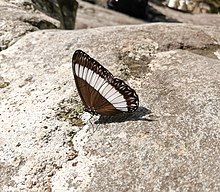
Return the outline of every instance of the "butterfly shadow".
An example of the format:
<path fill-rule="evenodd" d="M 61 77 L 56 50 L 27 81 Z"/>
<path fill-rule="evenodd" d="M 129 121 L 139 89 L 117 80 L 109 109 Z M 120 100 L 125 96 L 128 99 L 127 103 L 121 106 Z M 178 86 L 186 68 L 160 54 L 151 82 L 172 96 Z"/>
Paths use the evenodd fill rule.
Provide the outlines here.
<path fill-rule="evenodd" d="M 140 121 L 138 120 L 145 121 L 155 121 L 149 118 L 147 118 L 143 117 L 152 113 L 149 109 L 148 109 L 144 107 L 139 107 L 136 112 L 130 113 L 124 113 L 119 115 L 113 116 L 100 116 L 100 117 L 96 122 L 95 120 L 95 124 L 101 124 L 114 123 L 118 122 L 117 123 L 129 121 Z"/>

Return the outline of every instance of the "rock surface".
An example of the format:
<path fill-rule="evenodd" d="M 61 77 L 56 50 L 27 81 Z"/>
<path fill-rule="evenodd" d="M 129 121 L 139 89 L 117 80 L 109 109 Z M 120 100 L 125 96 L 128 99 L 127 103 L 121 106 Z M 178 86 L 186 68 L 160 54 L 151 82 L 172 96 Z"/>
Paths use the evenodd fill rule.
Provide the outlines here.
<path fill-rule="evenodd" d="M 165 15 L 168 20 L 174 20 L 177 22 L 185 23 L 189 24 L 200 25 L 209 25 L 219 26 L 220 28 L 220 18 L 218 15 L 214 14 L 196 14 L 186 13 L 174 10 L 171 9 L 167 7 L 159 6 L 155 4 L 150 3 L 151 6 L 160 13 L 164 15 Z"/>
<path fill-rule="evenodd" d="M 54 18 L 47 16 L 46 14 L 36 10 L 37 5 L 33 4 L 31 0 L 0 0 L 0 51 L 6 49 L 13 44 L 19 39 L 23 36 L 28 33 L 42 29 L 49 29 L 60 28 L 60 23 L 58 20 L 58 16 L 52 15 Z M 144 21 L 133 18 L 117 12 L 113 11 L 88 3 L 78 0 L 79 4 L 76 21 L 76 29 L 93 28 L 105 26 L 126 25 L 139 24 L 143 24 Z M 209 25 L 220 26 L 220 19 L 217 15 L 207 14 L 200 14 L 194 15 L 186 13 L 182 13 L 177 11 L 172 10 L 168 8 L 151 3 L 149 3 L 152 8 L 153 13 L 149 13 L 149 19 L 153 21 L 159 21 L 163 22 L 168 21 L 173 21 L 186 23 L 190 24 L 201 25 Z"/>
<path fill-rule="evenodd" d="M 220 102 L 220 18 L 215 15 L 194 15 L 176 12 L 172 10 L 154 5 L 155 9 L 169 17 L 187 24 L 164 23 L 123 26 L 112 26 L 110 25 L 140 24 L 144 22 L 80 1 L 76 24 L 77 28 L 82 30 L 69 31 L 57 30 L 41 30 L 39 29 L 59 28 L 59 22 L 34 9 L 30 0 L 0 0 L 0 50 L 0 118 L 0 191 L 59 191 L 156 191 L 220 191 L 220 114 L 219 110 Z M 116 117 L 110 119 L 94 117 L 92 123 L 82 121 L 84 116 L 81 103 L 74 82 L 71 66 L 71 57 L 76 49 L 82 49 L 106 67 L 115 75 L 127 81 L 138 93 L 140 100 L 140 108 L 134 114 Z M 95 29 L 81 29 L 91 27 Z"/>
<path fill-rule="evenodd" d="M 57 19 L 50 17 L 43 13 L 35 9 L 35 5 L 29 0 L 16 0 L 18 1 L 10 0 L 8 1 L 0 0 L 0 51 L 6 49 L 13 44 L 19 39 L 26 34 L 30 32 L 35 31 L 42 29 L 49 29 L 60 28 L 60 23 Z M 89 28 L 104 26 L 120 25 L 131 24 L 140 24 L 144 22 L 113 11 L 108 10 L 98 6 L 95 6 L 85 2 L 79 1 L 79 8 L 77 14 L 76 29 Z"/>
<path fill-rule="evenodd" d="M 138 191 L 220 191 L 220 115 L 219 111 L 220 101 L 220 28 L 215 26 L 192 26 L 185 24 L 164 24 L 160 23 L 129 26 L 120 26 L 71 31 L 53 30 L 44 30 L 28 33 L 7 49 L 0 52 L 0 72 L 1 80 L 0 99 L 0 191 Z M 113 118 L 100 121 L 97 125 L 95 119 L 83 126 L 78 126 L 68 115 L 62 122 L 57 116 L 62 110 L 73 114 L 80 102 L 75 86 L 71 69 L 71 56 L 76 49 L 82 49 L 101 63 L 115 75 L 124 79 L 136 90 L 140 99 L 140 109 L 132 115 Z"/>
<path fill-rule="evenodd" d="M 21 37 L 27 33 L 41 29 L 55 28 L 59 27 L 59 22 L 53 18 L 49 17 L 42 13 L 37 11 L 33 11 L 30 3 L 25 4 L 21 2 L 20 4 L 14 4 L 7 1 L 1 0 L 0 1 L 0 35 L 1 33 L 0 40 L 0 51 L 5 49 L 16 42 Z"/>

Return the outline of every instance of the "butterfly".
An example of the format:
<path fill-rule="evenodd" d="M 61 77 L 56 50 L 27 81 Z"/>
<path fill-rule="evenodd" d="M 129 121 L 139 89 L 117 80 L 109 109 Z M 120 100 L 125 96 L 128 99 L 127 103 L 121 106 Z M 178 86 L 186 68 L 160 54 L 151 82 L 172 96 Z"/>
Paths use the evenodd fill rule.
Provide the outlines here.
<path fill-rule="evenodd" d="M 72 58 L 72 68 L 76 86 L 81 99 L 85 107 L 84 110 L 92 114 L 92 115 L 111 116 L 116 115 L 122 113 L 127 113 L 136 111 L 139 105 L 139 99 L 134 89 L 127 85 L 123 80 L 116 78 L 104 67 L 98 62 L 87 54 L 81 50 L 76 50 Z"/>

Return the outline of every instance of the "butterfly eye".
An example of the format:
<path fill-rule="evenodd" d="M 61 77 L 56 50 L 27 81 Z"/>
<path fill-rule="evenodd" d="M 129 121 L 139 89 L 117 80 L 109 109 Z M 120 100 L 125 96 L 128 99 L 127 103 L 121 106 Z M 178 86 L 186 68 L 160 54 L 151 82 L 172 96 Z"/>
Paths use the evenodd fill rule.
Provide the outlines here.
<path fill-rule="evenodd" d="M 108 116 L 115 115 L 120 113 L 129 112 L 133 112 L 138 109 L 139 101 L 138 96 L 134 90 L 130 87 L 123 81 L 119 79 L 114 77 L 110 72 L 99 63 L 84 52 L 78 49 L 73 55 L 72 62 L 72 67 L 76 85 L 78 91 L 82 101 L 85 107 L 85 111 L 89 112 L 92 114 L 99 114 L 104 116 Z"/>

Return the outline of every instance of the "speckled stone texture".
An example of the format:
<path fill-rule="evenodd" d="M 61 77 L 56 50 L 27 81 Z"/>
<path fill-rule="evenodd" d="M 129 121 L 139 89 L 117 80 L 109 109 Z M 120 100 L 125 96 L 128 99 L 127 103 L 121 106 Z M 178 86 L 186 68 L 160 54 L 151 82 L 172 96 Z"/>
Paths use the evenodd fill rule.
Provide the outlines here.
<path fill-rule="evenodd" d="M 180 191 L 220 191 L 220 115 L 219 111 L 220 101 L 220 28 L 213 26 L 192 26 L 185 24 L 160 24 L 121 26 L 72 31 L 45 30 L 29 33 L 7 49 L 0 52 L 0 72 L 1 80 L 0 99 L 0 191 L 80 191 Z M 88 122 L 82 127 L 68 121 L 69 115 L 61 121 L 56 115 L 62 109 L 67 110 L 67 115 L 76 109 L 76 104 L 81 103 L 74 83 L 71 67 L 71 56 L 76 49 L 82 49 L 106 67 L 115 75 L 126 80 L 128 84 L 136 90 L 140 99 L 140 108 L 133 115 L 113 118 L 109 120 L 97 122 L 98 117 L 91 119 L 92 124 Z"/>

